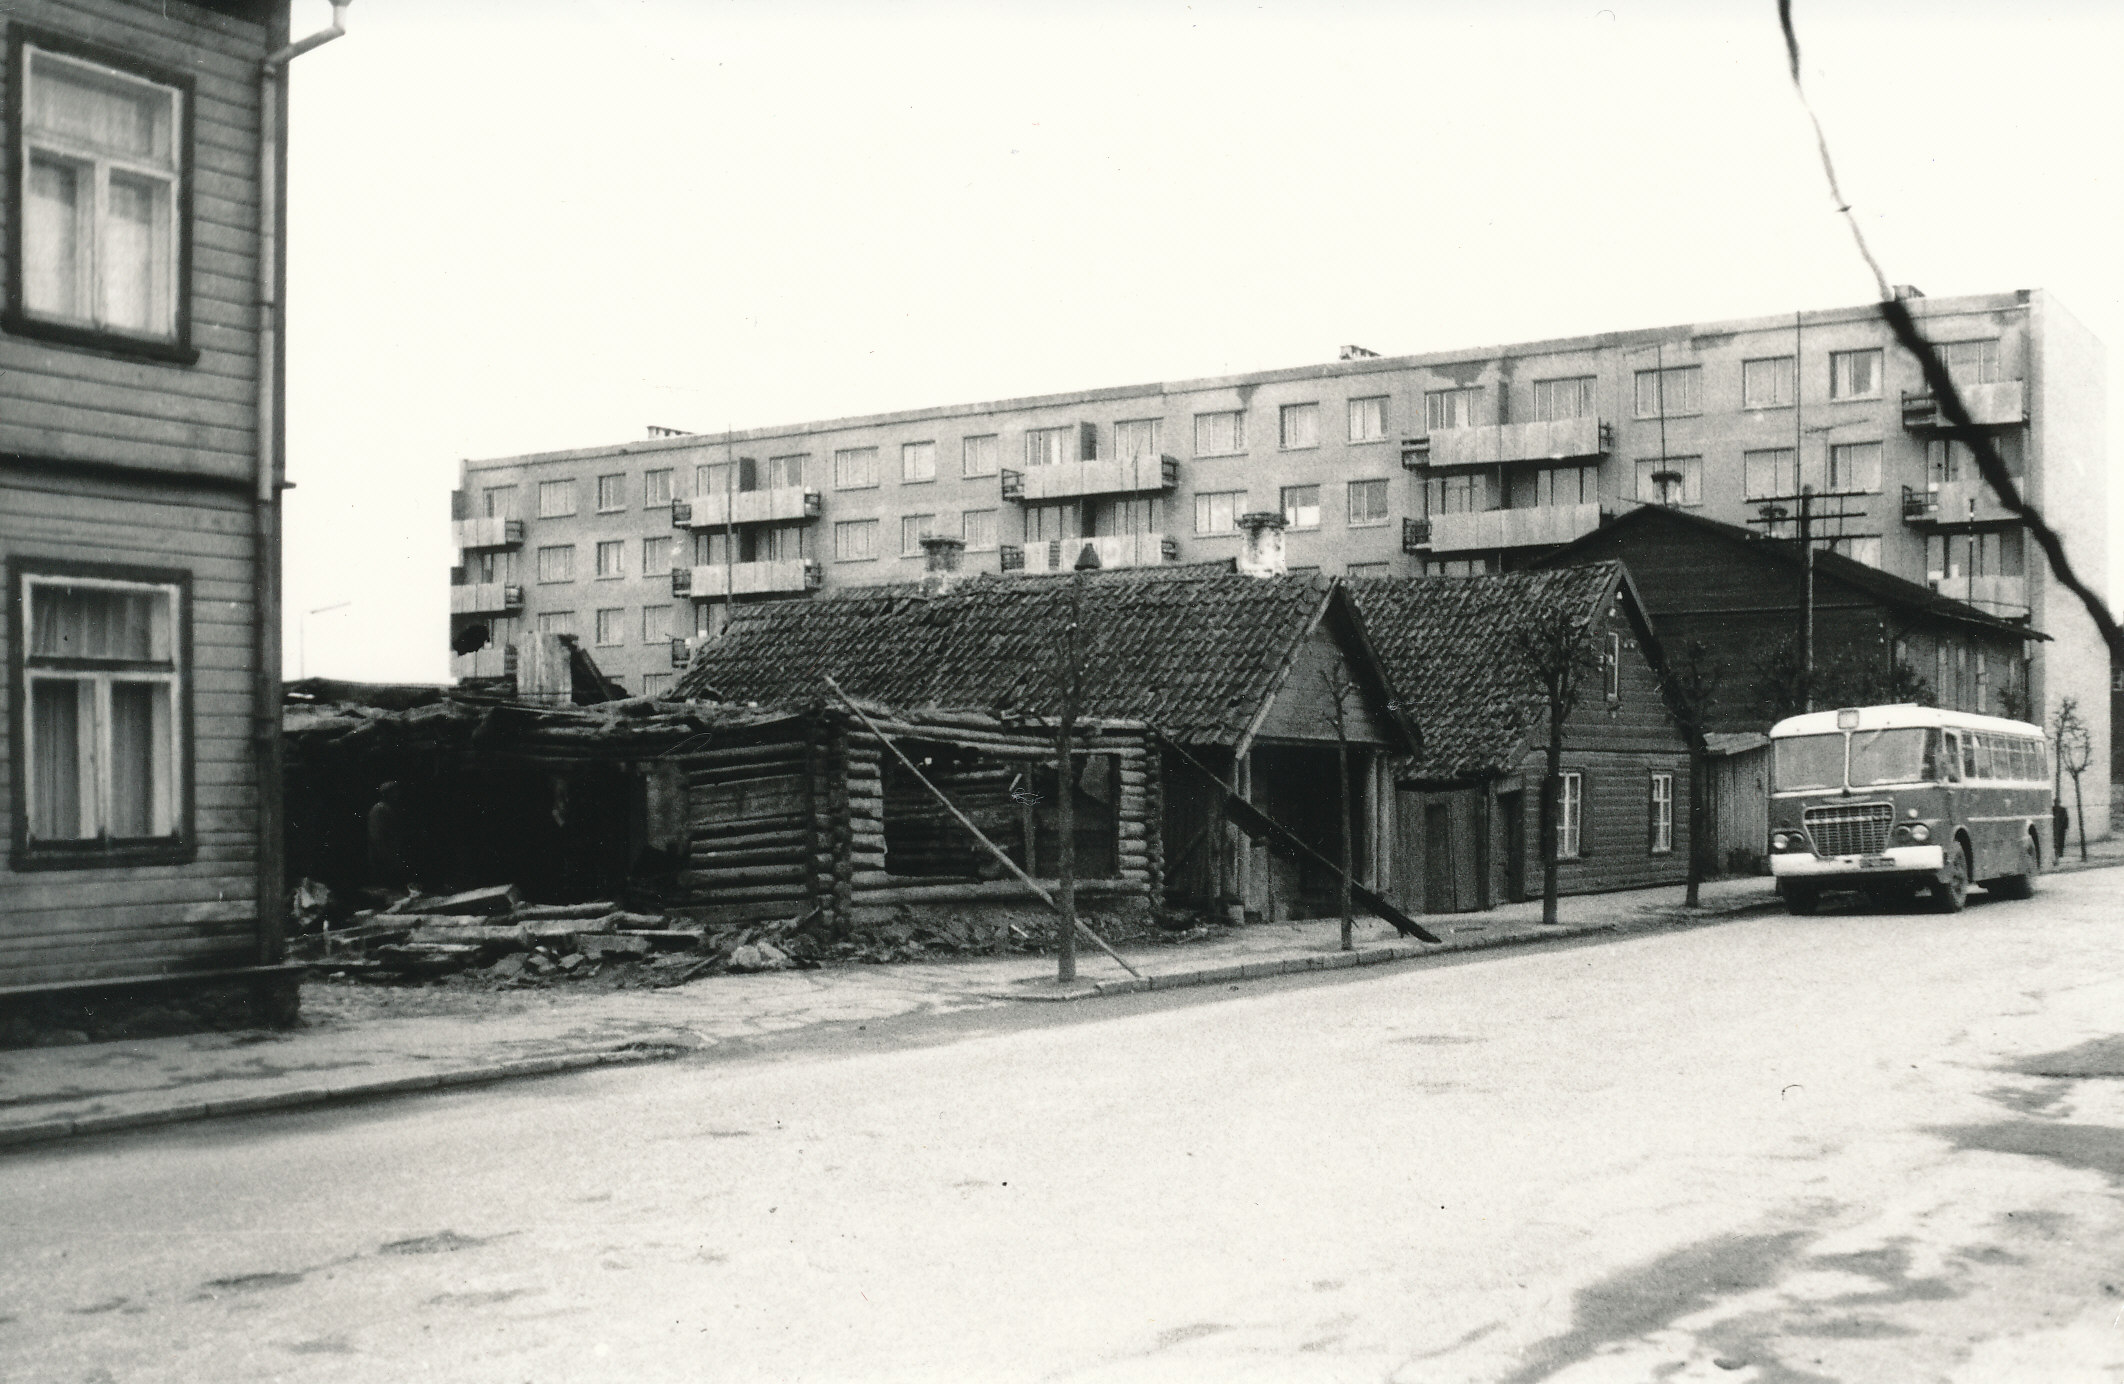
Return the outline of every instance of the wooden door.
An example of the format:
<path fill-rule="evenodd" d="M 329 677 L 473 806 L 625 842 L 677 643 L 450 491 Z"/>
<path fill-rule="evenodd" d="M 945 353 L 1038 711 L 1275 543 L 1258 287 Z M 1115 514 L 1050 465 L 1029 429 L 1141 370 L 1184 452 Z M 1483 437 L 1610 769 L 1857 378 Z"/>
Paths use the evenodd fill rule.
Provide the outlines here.
<path fill-rule="evenodd" d="M 1504 897 L 1506 902 L 1523 902 L 1526 897 L 1526 850 L 1525 795 L 1522 790 L 1498 795 L 1499 815 L 1504 848 Z"/>
<path fill-rule="evenodd" d="M 1425 806 L 1425 908 L 1427 912 L 1438 913 L 1454 910 L 1457 905 L 1454 883 L 1450 806 L 1445 802 L 1430 802 Z"/>

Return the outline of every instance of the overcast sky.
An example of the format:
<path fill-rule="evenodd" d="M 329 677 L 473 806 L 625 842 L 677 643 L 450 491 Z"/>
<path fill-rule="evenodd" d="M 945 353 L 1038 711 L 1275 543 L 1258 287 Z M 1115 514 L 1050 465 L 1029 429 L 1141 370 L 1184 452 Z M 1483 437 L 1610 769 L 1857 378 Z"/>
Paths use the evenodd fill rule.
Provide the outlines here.
<path fill-rule="evenodd" d="M 1867 302 L 1874 288 L 1828 198 L 1805 119 L 1789 90 L 1773 0 L 1586 3 L 842 4 L 699 0 L 358 0 L 345 37 L 294 64 L 290 196 L 288 666 L 335 676 L 440 681 L 447 677 L 448 496 L 458 459 L 635 440 L 652 424 L 698 431 L 1331 361 L 1342 342 L 1395 354 Z M 1850 197 L 1890 277 L 1938 295 L 2045 287 L 2109 344 L 2112 454 L 2124 415 L 2124 8 L 2104 0 L 2013 4 L 1797 2 L 1807 75 Z M 324 0 L 296 0 L 298 35 L 325 21 Z"/>

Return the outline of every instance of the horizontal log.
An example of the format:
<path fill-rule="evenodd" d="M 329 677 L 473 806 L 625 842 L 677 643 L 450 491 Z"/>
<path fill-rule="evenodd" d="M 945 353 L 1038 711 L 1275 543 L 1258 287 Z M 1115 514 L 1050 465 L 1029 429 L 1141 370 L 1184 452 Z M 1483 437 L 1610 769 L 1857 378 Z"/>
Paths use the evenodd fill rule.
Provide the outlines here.
<path fill-rule="evenodd" d="M 1022 901 L 1037 907 L 1045 907 L 1023 883 L 1013 879 L 935 884 L 909 883 L 906 877 L 889 877 L 896 881 L 856 890 L 853 903 L 870 906 L 959 901 Z M 1129 897 L 1143 894 L 1143 882 L 1117 879 L 1077 880 L 1076 889 L 1080 897 Z M 1052 878 L 1037 881 L 1052 894 L 1059 886 Z"/>
<path fill-rule="evenodd" d="M 689 840 L 689 851 L 707 849 L 719 851 L 744 850 L 766 847 L 785 848 L 794 851 L 809 850 L 809 833 L 800 829 L 777 830 L 735 835 L 702 835 Z"/>
<path fill-rule="evenodd" d="M 736 867 L 750 865 L 791 863 L 807 869 L 811 868 L 811 857 L 797 845 L 747 848 L 742 850 L 700 849 L 689 851 L 688 858 L 689 867 L 696 869 Z"/>
<path fill-rule="evenodd" d="M 692 860 L 684 873 L 701 879 L 737 885 L 750 885 L 774 883 L 807 883 L 812 875 L 809 867 L 798 864 L 778 864 L 739 866 L 707 866 Z"/>
<path fill-rule="evenodd" d="M 787 812 L 765 816 L 723 819 L 691 819 L 688 823 L 688 834 L 692 837 L 724 837 L 775 832 L 797 833 L 802 831 L 807 816 L 800 812 Z"/>
<path fill-rule="evenodd" d="M 806 751 L 805 741 L 797 740 L 784 740 L 741 745 L 733 745 L 693 750 L 676 757 L 679 763 L 688 767 L 701 764 L 725 763 L 756 759 L 801 757 Z"/>
<path fill-rule="evenodd" d="M 693 879 L 691 871 L 681 871 L 676 877 L 681 890 L 688 900 L 698 900 L 702 903 L 779 900 L 799 908 L 808 904 L 811 896 L 810 891 L 798 885 L 778 884 L 733 887 L 715 879 Z"/>

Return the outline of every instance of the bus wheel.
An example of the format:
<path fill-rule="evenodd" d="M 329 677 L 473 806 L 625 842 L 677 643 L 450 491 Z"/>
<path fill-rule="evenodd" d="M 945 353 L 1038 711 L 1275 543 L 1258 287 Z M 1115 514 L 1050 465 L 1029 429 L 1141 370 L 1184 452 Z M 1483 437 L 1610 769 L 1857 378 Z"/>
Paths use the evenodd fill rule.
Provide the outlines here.
<path fill-rule="evenodd" d="M 2040 864 L 2040 847 L 2035 836 L 2031 834 L 2024 839 L 2022 847 L 2022 872 L 2000 879 L 1992 885 L 1991 892 L 2004 899 L 2028 899 L 2034 895 Z"/>
<path fill-rule="evenodd" d="M 1820 892 L 1815 886 L 1793 883 L 1781 885 L 1780 890 L 1788 913 L 1795 915 L 1813 915 L 1819 910 Z"/>
<path fill-rule="evenodd" d="M 1934 881 L 1930 886 L 1932 899 L 1937 911 L 1945 913 L 1959 913 L 1966 907 L 1970 876 L 1966 848 L 1959 842 L 1950 842 L 1943 878 Z"/>

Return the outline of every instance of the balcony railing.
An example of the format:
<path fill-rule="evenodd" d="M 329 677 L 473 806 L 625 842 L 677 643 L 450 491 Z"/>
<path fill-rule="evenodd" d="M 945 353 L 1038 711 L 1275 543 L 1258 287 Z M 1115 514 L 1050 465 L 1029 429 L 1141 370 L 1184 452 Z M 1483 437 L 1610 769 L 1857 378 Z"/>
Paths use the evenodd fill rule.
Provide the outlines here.
<path fill-rule="evenodd" d="M 1612 429 L 1597 417 L 1590 417 L 1449 429 L 1403 440 L 1402 454 L 1404 466 L 1438 468 L 1533 461 L 1557 461 L 1605 456 L 1612 446 Z"/>
<path fill-rule="evenodd" d="M 514 677 L 517 669 L 517 651 L 514 645 L 491 646 L 466 654 L 453 654 L 452 675 L 456 680 Z"/>
<path fill-rule="evenodd" d="M 2018 517 L 2002 505 L 1988 483 L 1979 478 L 1966 480 L 1934 483 L 1926 490 L 1904 489 L 1903 514 L 1907 522 L 1944 528 L 2015 522 Z"/>
<path fill-rule="evenodd" d="M 730 524 L 785 522 L 819 518 L 821 511 L 820 492 L 799 487 L 782 487 L 765 490 L 740 491 L 730 495 L 720 494 L 698 497 L 690 501 L 675 501 L 670 509 L 673 528 L 718 528 Z"/>
<path fill-rule="evenodd" d="M 1937 593 L 1966 603 L 1995 616 L 2014 619 L 2030 612 L 2027 578 L 2022 575 L 1996 576 L 1932 576 L 1928 583 Z"/>
<path fill-rule="evenodd" d="M 516 548 L 523 543 L 525 530 L 522 520 L 492 516 L 453 521 L 453 544 L 459 551 L 477 551 Z"/>
<path fill-rule="evenodd" d="M 811 558 L 741 562 L 728 565 L 707 564 L 675 569 L 672 573 L 673 594 L 696 599 L 713 599 L 733 595 L 796 593 L 818 589 L 823 580 L 821 566 Z"/>
<path fill-rule="evenodd" d="M 2027 422 L 2025 381 L 2006 380 L 1987 383 L 1968 383 L 1957 381 L 1957 389 L 1974 425 L 1980 427 L 2011 427 Z M 1902 396 L 1904 427 L 1916 431 L 1947 429 L 1953 427 L 1931 391 L 1907 391 Z"/>
<path fill-rule="evenodd" d="M 1062 500 L 1088 496 L 1161 493 L 1178 485 L 1179 463 L 1170 456 L 1146 456 L 1126 459 L 1089 460 L 1003 471 L 999 475 L 1002 498 L 1027 502 Z"/>
<path fill-rule="evenodd" d="M 1429 519 L 1432 551 L 1472 551 L 1566 544 L 1598 528 L 1602 517 L 1598 503 L 1586 503 L 1578 505 L 1489 510 L 1480 512 L 1435 514 Z"/>
<path fill-rule="evenodd" d="M 451 614 L 480 614 L 507 613 L 521 610 L 523 605 L 523 588 L 517 584 L 490 582 L 451 586 Z"/>
<path fill-rule="evenodd" d="M 1163 534 L 1145 533 L 1126 535 L 1051 540 L 1024 545 L 1001 545 L 999 557 L 1002 571 L 1065 572 L 1074 571 L 1081 554 L 1087 546 L 1093 548 L 1102 569 L 1143 567 L 1178 561 L 1178 540 Z"/>

